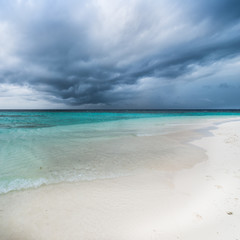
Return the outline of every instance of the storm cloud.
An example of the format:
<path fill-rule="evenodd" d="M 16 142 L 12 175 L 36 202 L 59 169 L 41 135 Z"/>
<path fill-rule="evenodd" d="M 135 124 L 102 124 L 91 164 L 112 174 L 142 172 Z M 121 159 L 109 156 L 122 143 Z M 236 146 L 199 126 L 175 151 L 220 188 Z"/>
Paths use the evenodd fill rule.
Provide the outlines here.
<path fill-rule="evenodd" d="M 0 0 L 0 108 L 11 106 L 25 108 L 24 103 L 28 102 L 33 107 L 102 108 L 240 108 L 240 2 L 236 0 L 202 0 L 198 1 L 182 0 L 151 0 L 147 1 L 139 0 L 87 0 L 52 1 L 48 0 L 12 0 L 6 1 Z M 16 101 L 9 104 L 9 99 Z"/>

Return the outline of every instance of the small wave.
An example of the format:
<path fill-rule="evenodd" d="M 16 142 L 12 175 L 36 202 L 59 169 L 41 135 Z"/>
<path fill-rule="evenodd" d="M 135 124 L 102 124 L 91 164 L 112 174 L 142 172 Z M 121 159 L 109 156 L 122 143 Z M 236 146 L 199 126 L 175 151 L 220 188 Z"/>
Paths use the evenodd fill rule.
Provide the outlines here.
<path fill-rule="evenodd" d="M 140 133 L 135 135 L 138 137 L 143 137 L 150 136 L 154 136 L 157 134 L 145 133 Z"/>
<path fill-rule="evenodd" d="M 49 185 L 53 184 L 74 182 L 85 181 L 92 181 L 98 179 L 111 179 L 117 177 L 124 176 L 128 176 L 128 173 L 122 172 L 117 173 L 119 174 L 113 173 L 103 174 L 97 175 L 99 174 L 93 175 L 84 175 L 79 173 L 73 174 L 68 174 L 58 175 L 57 177 L 48 179 L 47 178 L 31 179 L 17 179 L 10 181 L 5 180 L 0 182 L 0 194 L 5 194 L 12 191 L 17 191 L 31 189 L 40 187 L 44 185 Z M 57 172 L 54 174 L 57 175 Z"/>
<path fill-rule="evenodd" d="M 9 193 L 7 192 L 18 190 L 22 190 L 32 188 L 36 188 L 48 183 L 47 179 L 41 178 L 38 179 L 33 181 L 34 180 L 26 179 L 16 179 L 10 182 L 8 181 L 1 181 L 0 186 L 0 194 Z"/>

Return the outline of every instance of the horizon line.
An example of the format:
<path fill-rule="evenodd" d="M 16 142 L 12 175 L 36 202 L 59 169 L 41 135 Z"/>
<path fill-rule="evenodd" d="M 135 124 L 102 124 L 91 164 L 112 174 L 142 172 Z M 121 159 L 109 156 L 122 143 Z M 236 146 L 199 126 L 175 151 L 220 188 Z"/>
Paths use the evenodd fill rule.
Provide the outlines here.
<path fill-rule="evenodd" d="M 181 108 L 173 109 L 175 108 L 161 109 L 129 109 L 125 108 L 127 109 L 0 109 L 0 111 L 69 111 L 90 112 L 92 111 L 97 112 L 119 111 L 159 111 L 240 111 L 240 108 L 200 108 L 185 108 L 179 109 Z"/>

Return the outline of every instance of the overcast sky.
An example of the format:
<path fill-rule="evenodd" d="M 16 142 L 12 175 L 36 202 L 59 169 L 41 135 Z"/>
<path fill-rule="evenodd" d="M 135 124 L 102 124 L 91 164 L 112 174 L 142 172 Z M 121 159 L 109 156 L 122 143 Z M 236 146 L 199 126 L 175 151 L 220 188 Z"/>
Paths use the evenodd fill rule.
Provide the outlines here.
<path fill-rule="evenodd" d="M 234 0 L 85 0 L 0 0 L 0 108 L 144 108 L 240 108 L 240 0 Z"/>

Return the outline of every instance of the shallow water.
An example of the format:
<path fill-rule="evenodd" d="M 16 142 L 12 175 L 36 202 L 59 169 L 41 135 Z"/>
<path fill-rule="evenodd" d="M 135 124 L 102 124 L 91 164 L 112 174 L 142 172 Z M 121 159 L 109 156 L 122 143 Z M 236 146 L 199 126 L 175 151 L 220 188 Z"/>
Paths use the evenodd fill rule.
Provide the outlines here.
<path fill-rule="evenodd" d="M 136 113 L 130 112 L 62 112 L 36 111 L 32 112 L 10 111 L 0 111 L 0 193 L 5 193 L 14 190 L 40 186 L 40 185 L 67 181 L 87 180 L 119 176 L 129 174 L 137 170 L 157 166 L 163 166 L 165 161 L 171 161 L 180 150 L 184 149 L 186 157 L 191 149 L 184 148 L 178 140 L 171 138 L 166 134 L 181 132 L 194 128 L 211 120 L 226 117 L 240 116 L 239 113 L 223 112 L 208 113 L 204 112 L 140 112 Z"/>

